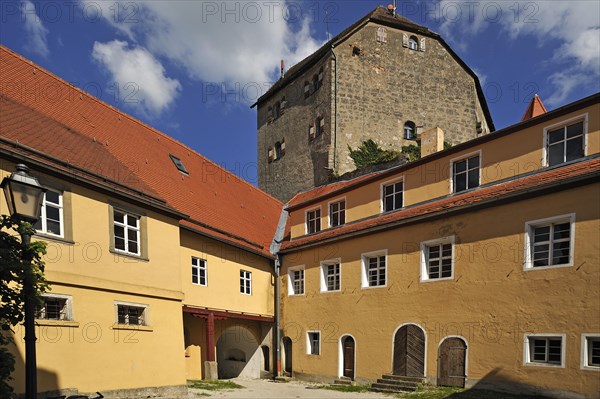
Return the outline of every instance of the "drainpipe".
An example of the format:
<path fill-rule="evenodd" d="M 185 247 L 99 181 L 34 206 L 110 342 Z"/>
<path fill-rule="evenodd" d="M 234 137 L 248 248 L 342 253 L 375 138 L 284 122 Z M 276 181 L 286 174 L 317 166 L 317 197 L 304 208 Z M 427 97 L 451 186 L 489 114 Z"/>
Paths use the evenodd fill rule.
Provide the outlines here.
<path fill-rule="evenodd" d="M 334 46 L 332 43 L 331 50 L 334 60 L 334 117 L 335 121 L 334 126 L 334 132 L 333 137 L 334 135 L 333 144 L 334 147 L 333 152 L 333 165 L 334 173 L 336 172 L 337 164 L 337 127 L 338 123 L 337 116 L 337 88 L 338 84 L 337 65 L 337 57 L 334 50 Z"/>

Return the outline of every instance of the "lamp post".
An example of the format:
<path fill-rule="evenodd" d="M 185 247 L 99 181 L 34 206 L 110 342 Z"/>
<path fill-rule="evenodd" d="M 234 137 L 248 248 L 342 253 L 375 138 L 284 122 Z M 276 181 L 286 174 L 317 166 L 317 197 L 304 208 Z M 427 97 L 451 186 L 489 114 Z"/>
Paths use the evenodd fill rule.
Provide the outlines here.
<path fill-rule="evenodd" d="M 4 178 L 0 186 L 4 191 L 10 214 L 22 222 L 28 222 L 35 226 L 40 217 L 42 200 L 46 189 L 41 186 L 36 178 L 28 174 L 29 168 L 23 164 L 18 164 L 14 173 L 10 177 Z M 23 262 L 26 266 L 23 281 L 23 287 L 25 311 L 25 353 L 26 383 L 25 390 L 27 399 L 35 399 L 37 395 L 36 343 L 35 328 L 35 300 L 36 292 L 34 283 L 31 263 L 32 259 L 28 249 L 31 241 L 31 233 L 23 231 L 21 235 L 23 250 Z"/>

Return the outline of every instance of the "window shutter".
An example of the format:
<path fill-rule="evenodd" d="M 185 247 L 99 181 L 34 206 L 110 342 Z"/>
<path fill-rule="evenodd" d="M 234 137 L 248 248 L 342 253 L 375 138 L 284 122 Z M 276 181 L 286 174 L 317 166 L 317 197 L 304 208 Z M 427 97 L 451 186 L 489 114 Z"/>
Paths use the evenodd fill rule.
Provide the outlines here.
<path fill-rule="evenodd" d="M 280 113 L 280 114 L 284 114 L 287 104 L 287 102 L 284 97 L 281 102 Z"/>
<path fill-rule="evenodd" d="M 268 160 L 270 164 L 274 159 L 274 154 L 273 147 L 269 147 L 268 150 Z"/>
<path fill-rule="evenodd" d="M 319 87 L 322 85 L 323 81 L 324 73 L 322 69 L 319 72 L 318 77 L 318 81 Z"/>
<path fill-rule="evenodd" d="M 281 154 L 282 156 L 286 154 L 285 153 L 286 146 L 284 138 L 281 142 Z"/>
<path fill-rule="evenodd" d="M 409 38 L 407 34 L 405 33 L 403 33 L 402 42 L 403 47 L 408 47 L 409 43 L 407 42 L 409 42 Z"/>
<path fill-rule="evenodd" d="M 387 42 L 387 33 L 385 29 L 386 28 L 380 27 L 377 30 L 376 38 L 378 42 L 385 43 Z"/>
<path fill-rule="evenodd" d="M 321 131 L 322 131 L 325 125 L 324 119 L 325 118 L 321 117 L 319 122 L 320 124 Z"/>
<path fill-rule="evenodd" d="M 424 52 L 426 48 L 426 40 L 425 38 L 421 38 L 420 40 L 420 44 L 419 49 L 420 51 Z"/>
<path fill-rule="evenodd" d="M 304 89 L 304 94 L 305 98 L 308 98 L 310 94 L 310 84 L 307 82 L 305 82 Z"/>
<path fill-rule="evenodd" d="M 310 139 L 314 139 L 315 137 L 315 126 L 313 125 L 311 125 L 309 129 L 309 137 Z"/>

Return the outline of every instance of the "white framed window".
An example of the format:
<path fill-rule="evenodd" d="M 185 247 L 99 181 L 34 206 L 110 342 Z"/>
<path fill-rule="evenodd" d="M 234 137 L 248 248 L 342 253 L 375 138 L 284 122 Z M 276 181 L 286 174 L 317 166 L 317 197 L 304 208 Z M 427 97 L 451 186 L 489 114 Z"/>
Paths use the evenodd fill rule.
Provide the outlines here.
<path fill-rule="evenodd" d="M 582 334 L 581 351 L 582 349 L 581 360 L 581 368 L 584 369 L 600 371 L 600 334 Z"/>
<path fill-rule="evenodd" d="M 304 295 L 305 291 L 305 271 L 304 266 L 296 266 L 288 269 L 288 296 Z"/>
<path fill-rule="evenodd" d="M 63 193 L 49 189 L 44 193 L 44 197 L 41 206 L 40 218 L 34 227 L 39 233 L 51 235 L 59 237 L 64 237 L 64 224 L 63 201 Z"/>
<path fill-rule="evenodd" d="M 242 270 L 240 270 L 240 293 L 248 295 L 251 295 L 252 291 L 252 273 L 248 271 Z"/>
<path fill-rule="evenodd" d="M 524 270 L 541 269 L 551 267 L 564 267 L 573 265 L 573 255 L 575 228 L 575 214 L 568 214 L 555 217 L 527 222 L 525 226 L 525 257 Z"/>
<path fill-rule="evenodd" d="M 321 262 L 321 292 L 326 292 L 341 291 L 341 263 L 339 257 L 338 259 L 325 261 Z"/>
<path fill-rule="evenodd" d="M 421 281 L 446 280 L 453 278 L 454 260 L 454 246 L 455 238 L 453 236 L 443 238 L 424 242 L 421 243 Z"/>
<path fill-rule="evenodd" d="M 306 234 L 312 234 L 321 231 L 321 207 L 310 210 L 307 210 L 305 215 L 306 219 Z"/>
<path fill-rule="evenodd" d="M 525 334 L 524 351 L 524 361 L 525 365 L 555 367 L 564 367 L 565 351 L 565 334 Z"/>
<path fill-rule="evenodd" d="M 336 200 L 329 203 L 329 227 L 335 227 L 340 226 L 346 223 L 345 213 L 346 215 L 346 202 L 344 198 L 340 200 Z"/>
<path fill-rule="evenodd" d="M 307 354 L 312 355 L 320 355 L 320 331 L 307 331 Z"/>
<path fill-rule="evenodd" d="M 586 148 L 588 119 L 588 115 L 585 114 L 544 128 L 544 162 L 545 166 L 554 166 L 584 157 L 586 152 Z"/>
<path fill-rule="evenodd" d="M 207 286 L 207 260 L 203 259 L 192 257 L 192 284 L 204 286 Z"/>
<path fill-rule="evenodd" d="M 408 48 L 411 50 L 418 50 L 418 40 L 416 36 L 410 36 L 409 40 L 408 41 Z"/>
<path fill-rule="evenodd" d="M 399 209 L 403 207 L 403 179 L 398 179 L 393 181 L 387 182 L 381 184 L 381 206 L 382 212 L 387 212 Z"/>
<path fill-rule="evenodd" d="M 124 302 L 115 302 L 116 318 L 116 324 L 125 325 L 149 326 L 149 306 L 144 304 L 139 304 Z"/>
<path fill-rule="evenodd" d="M 379 287 L 385 287 L 387 282 L 387 250 L 378 251 L 362 254 L 362 288 Z"/>
<path fill-rule="evenodd" d="M 451 160 L 451 192 L 456 193 L 475 188 L 480 186 L 481 162 L 481 153 L 479 150 L 478 152 L 469 154 L 460 158 L 454 159 Z"/>
<path fill-rule="evenodd" d="M 113 213 L 114 227 L 114 245 L 115 251 L 140 256 L 140 216 L 118 209 L 114 209 Z"/>
<path fill-rule="evenodd" d="M 57 320 L 68 321 L 73 320 L 72 305 L 72 297 L 67 295 L 53 294 L 43 294 L 41 299 L 42 303 L 35 305 L 35 319 L 42 320 Z"/>
<path fill-rule="evenodd" d="M 414 140 L 416 137 L 416 127 L 415 123 L 411 121 L 407 121 L 404 125 L 404 139 L 410 140 Z"/>

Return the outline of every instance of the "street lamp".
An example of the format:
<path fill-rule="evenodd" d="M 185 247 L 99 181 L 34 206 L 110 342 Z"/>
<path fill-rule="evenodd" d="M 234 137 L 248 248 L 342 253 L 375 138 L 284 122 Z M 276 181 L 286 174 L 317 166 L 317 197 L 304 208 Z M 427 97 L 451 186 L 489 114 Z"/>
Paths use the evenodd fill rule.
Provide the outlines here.
<path fill-rule="evenodd" d="M 0 186 L 4 191 L 10 214 L 22 222 L 28 222 L 35 226 L 40 217 L 41 206 L 46 189 L 41 186 L 36 178 L 28 174 L 29 168 L 23 164 L 18 164 L 15 171 L 10 177 L 4 178 Z M 27 399 L 35 399 L 37 395 L 36 345 L 35 326 L 35 290 L 31 264 L 32 260 L 28 250 L 32 235 L 26 231 L 21 233 L 23 249 L 23 260 L 26 267 L 24 276 L 23 287 L 25 310 L 25 351 L 26 383 L 25 390 Z"/>

